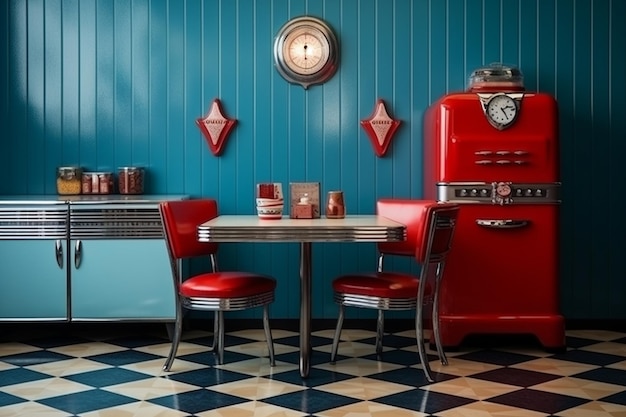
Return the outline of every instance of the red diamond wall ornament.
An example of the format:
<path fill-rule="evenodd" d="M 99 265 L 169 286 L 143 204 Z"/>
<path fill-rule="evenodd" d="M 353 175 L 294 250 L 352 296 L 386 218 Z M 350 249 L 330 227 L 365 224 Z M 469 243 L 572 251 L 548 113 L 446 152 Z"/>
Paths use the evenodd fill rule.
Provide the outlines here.
<path fill-rule="evenodd" d="M 228 135 L 236 123 L 236 119 L 230 119 L 224 116 L 220 100 L 216 98 L 213 102 L 207 115 L 203 118 L 196 119 L 196 123 L 200 129 L 208 144 L 212 152 L 215 156 L 219 156 L 222 152 Z"/>
<path fill-rule="evenodd" d="M 401 122 L 390 117 L 385 107 L 384 101 L 382 99 L 378 99 L 373 113 L 370 118 L 360 121 L 361 125 L 368 135 L 373 145 L 376 155 L 380 157 L 384 156 L 386 153 L 394 135 Z"/>

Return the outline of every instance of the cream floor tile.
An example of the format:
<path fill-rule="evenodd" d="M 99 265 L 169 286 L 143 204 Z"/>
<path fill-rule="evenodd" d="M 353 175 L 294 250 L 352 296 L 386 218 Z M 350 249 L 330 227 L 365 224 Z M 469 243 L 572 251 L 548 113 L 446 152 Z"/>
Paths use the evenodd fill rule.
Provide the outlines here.
<path fill-rule="evenodd" d="M 621 338 L 626 337 L 626 333 L 622 332 L 618 332 L 606 330 L 566 330 L 566 336 L 589 339 L 606 341 L 615 340 Z"/>
<path fill-rule="evenodd" d="M 503 405 L 482 401 L 480 402 L 472 403 L 461 407 L 455 408 L 437 413 L 437 417 L 546 417 L 546 414 L 528 410 Z"/>
<path fill-rule="evenodd" d="M 540 372 L 562 376 L 569 376 L 598 368 L 598 366 L 561 360 L 552 358 L 540 358 L 538 359 L 512 365 L 509 367 L 514 368 Z"/>
<path fill-rule="evenodd" d="M 165 362 L 165 358 L 162 359 L 156 359 L 148 361 L 145 361 L 119 366 L 119 368 L 127 369 L 154 376 L 165 376 L 197 369 L 207 368 L 209 366 L 194 362 L 187 361 L 180 359 L 176 359 L 173 364 L 171 369 L 168 373 L 162 369 Z"/>
<path fill-rule="evenodd" d="M 68 417 L 68 413 L 34 402 L 24 402 L 0 408 L 0 417 Z"/>
<path fill-rule="evenodd" d="M 391 363 L 372 360 L 356 357 L 358 358 L 348 358 L 343 360 L 339 360 L 334 364 L 326 363 L 314 366 L 315 368 L 322 369 L 334 372 L 339 372 L 345 374 L 357 376 L 366 376 L 377 373 L 380 373 L 397 369 L 402 368 L 403 366 Z"/>
<path fill-rule="evenodd" d="M 147 400 L 155 398 L 197 390 L 199 387 L 165 378 L 155 377 L 106 387 L 101 389 L 139 400 Z"/>
<path fill-rule="evenodd" d="M 50 351 L 75 357 L 84 357 L 96 355 L 112 353 L 126 350 L 126 348 L 119 346 L 103 342 L 88 342 L 86 343 L 82 343 L 62 346 L 48 349 Z"/>
<path fill-rule="evenodd" d="M 66 394 L 76 393 L 92 389 L 92 387 L 65 379 L 52 377 L 44 379 L 6 386 L 0 387 L 0 391 L 29 400 L 34 401 Z"/>
<path fill-rule="evenodd" d="M 333 328 L 331 329 L 324 329 L 316 331 L 311 333 L 313 337 L 314 336 L 320 337 L 327 338 L 332 340 L 334 337 L 335 329 Z M 352 330 L 350 329 L 345 329 L 342 333 L 342 339 L 343 337 L 343 332 L 352 332 Z"/>
<path fill-rule="evenodd" d="M 429 414 L 425 413 L 404 409 L 369 401 L 365 401 L 315 413 L 315 415 L 321 417 L 403 417 L 424 417 Z"/>
<path fill-rule="evenodd" d="M 344 341 L 339 343 L 338 348 L 337 355 L 348 356 L 354 357 L 363 356 L 371 354 L 375 354 L 375 349 L 373 345 L 358 342 Z M 318 351 L 330 354 L 332 347 L 332 343 L 327 345 L 319 346 L 315 347 L 315 350 Z M 383 345 L 383 353 L 392 349 Z"/>
<path fill-rule="evenodd" d="M 617 362 L 609 365 L 606 365 L 606 368 L 610 368 L 622 370 L 626 370 L 626 360 L 624 361 Z"/>
<path fill-rule="evenodd" d="M 181 336 L 181 340 L 189 340 L 197 338 L 208 337 L 212 337 L 213 335 L 212 331 L 202 330 L 197 329 L 187 330 L 183 329 L 182 335 Z M 213 325 L 213 321 L 209 321 L 211 323 L 207 322 L 207 327 L 211 327 L 211 329 Z"/>
<path fill-rule="evenodd" d="M 495 396 L 509 393 L 520 389 L 520 387 L 488 381 L 467 377 L 462 377 L 446 381 L 436 383 L 421 387 L 422 390 L 447 394 L 475 400 L 484 400 Z"/>
<path fill-rule="evenodd" d="M 465 376 L 475 374 L 477 373 L 490 371 L 495 369 L 502 368 L 502 366 L 487 363 L 470 361 L 456 358 L 449 358 L 448 365 L 443 365 L 440 361 L 436 360 L 430 361 L 431 370 L 438 373 L 442 373 L 457 376 Z"/>
<path fill-rule="evenodd" d="M 598 401 L 594 401 L 574 408 L 559 412 L 558 415 L 561 417 L 622 417 L 626 416 L 626 406 Z"/>
<path fill-rule="evenodd" d="M 15 342 L 0 342 L 0 356 L 7 356 L 32 352 L 37 351 L 42 349 L 27 344 Z"/>
<path fill-rule="evenodd" d="M 268 358 L 255 358 L 247 360 L 230 363 L 226 363 L 222 365 L 216 365 L 216 368 L 218 368 L 245 374 L 252 376 L 265 376 L 277 374 L 294 370 L 299 368 L 298 365 L 280 361 L 276 361 L 276 365 L 273 367 L 270 366 Z"/>
<path fill-rule="evenodd" d="M 159 364 L 158 361 L 149 361 L 152 363 L 140 364 L 132 364 L 124 365 L 124 368 L 134 370 L 152 375 L 157 375 L 164 376 L 173 375 L 179 373 L 187 372 L 199 369 L 208 368 L 208 366 L 195 362 L 187 361 L 180 359 L 175 359 L 171 367 L 170 371 L 163 371 L 162 368 L 164 360 Z M 155 367 L 160 366 L 158 370 Z"/>
<path fill-rule="evenodd" d="M 260 377 L 256 377 L 213 386 L 206 388 L 209 390 L 231 395 L 250 400 L 259 400 L 270 397 L 299 391 L 306 390 L 306 387 Z"/>
<path fill-rule="evenodd" d="M 581 398 L 595 400 L 620 392 L 624 391 L 624 386 L 620 386 L 612 384 L 571 377 L 565 377 L 529 387 L 529 388 Z"/>
<path fill-rule="evenodd" d="M 235 405 L 199 413 L 196 415 L 199 417 L 300 417 L 305 416 L 308 414 L 293 410 L 255 401 L 252 401 Z"/>
<path fill-rule="evenodd" d="M 178 357 L 185 355 L 194 354 L 204 352 L 211 353 L 210 347 L 203 345 L 183 341 L 182 340 L 179 344 L 176 355 Z M 159 349 L 155 348 L 150 352 L 149 352 L 144 349 L 140 350 L 143 352 L 156 354 L 165 358 L 169 355 L 170 343 L 165 345 L 158 345 Z"/>
<path fill-rule="evenodd" d="M 167 342 L 168 343 L 154 344 L 156 345 L 140 346 L 133 349 L 145 353 L 161 356 L 165 358 L 169 355 L 169 352 L 171 347 L 171 343 Z M 193 344 L 193 346 L 198 346 L 199 349 L 201 345 Z M 205 346 L 203 346 L 204 349 L 209 349 Z M 179 345 L 179 351 L 182 344 Z"/>
<path fill-rule="evenodd" d="M 249 343 L 244 343 L 225 347 L 225 350 L 228 351 L 254 356 L 269 356 L 269 351 L 267 343 L 263 340 Z M 281 349 L 281 353 L 287 353 L 282 351 L 292 351 L 291 349 L 283 348 L 286 345 L 281 345 Z M 275 343 L 274 350 L 277 355 L 277 347 Z"/>
<path fill-rule="evenodd" d="M 178 417 L 189 416 L 189 413 L 171 409 L 147 402 L 138 401 L 133 403 L 123 405 L 81 414 L 80 417 Z"/>
<path fill-rule="evenodd" d="M 318 390 L 362 400 L 373 400 L 385 396 L 413 389 L 414 387 L 394 383 L 365 377 L 359 377 L 315 387 Z"/>
<path fill-rule="evenodd" d="M 367 338 L 372 338 L 376 336 L 376 332 L 367 330 L 359 329 L 343 329 L 340 337 L 340 341 L 350 341 L 359 340 Z M 331 332 L 328 337 L 332 338 L 334 334 L 334 330 L 327 330 L 327 332 Z"/>
<path fill-rule="evenodd" d="M 6 362 L 2 362 L 0 359 L 0 371 L 6 371 L 4 370 L 15 369 L 19 367 Z"/>
<path fill-rule="evenodd" d="M 238 331 L 228 332 L 229 335 L 246 338 L 259 341 L 266 342 L 265 334 L 263 329 L 246 329 Z M 271 329 L 272 339 L 276 340 L 282 338 L 290 337 L 299 335 L 298 333 L 290 331 L 279 329 Z"/>
<path fill-rule="evenodd" d="M 60 361 L 43 363 L 26 367 L 27 369 L 47 374 L 56 377 L 61 377 L 86 372 L 110 368 L 113 366 L 83 358 L 76 358 Z"/>
<path fill-rule="evenodd" d="M 599 353 L 615 355 L 626 356 L 626 344 L 621 343 L 607 342 L 604 342 L 595 344 L 579 348 L 582 350 L 589 351 Z"/>
<path fill-rule="evenodd" d="M 532 356 L 539 357 L 547 357 L 555 354 L 546 350 L 540 347 L 516 346 L 511 345 L 509 346 L 499 346 L 494 350 L 500 351 L 504 351 L 508 353 L 512 353 L 516 354 Z"/>
<path fill-rule="evenodd" d="M 415 339 L 416 337 L 416 331 L 413 327 L 412 329 L 408 329 L 404 331 L 395 333 L 394 334 L 399 336 L 411 338 Z M 432 332 L 432 330 L 430 329 L 425 329 L 424 332 L 424 340 L 430 340 Z"/>

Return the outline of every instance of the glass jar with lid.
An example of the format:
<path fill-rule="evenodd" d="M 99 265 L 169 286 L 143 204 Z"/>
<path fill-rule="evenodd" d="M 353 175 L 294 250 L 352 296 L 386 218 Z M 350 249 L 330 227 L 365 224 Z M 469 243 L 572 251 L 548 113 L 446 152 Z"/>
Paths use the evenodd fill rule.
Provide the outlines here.
<path fill-rule="evenodd" d="M 516 66 L 505 65 L 501 63 L 491 63 L 493 64 L 478 68 L 472 72 L 469 78 L 469 90 L 474 92 L 487 91 L 525 91 L 522 72 Z"/>
<path fill-rule="evenodd" d="M 113 191 L 113 173 L 109 172 L 83 172 L 82 177 L 82 194 L 111 194 Z"/>
<path fill-rule="evenodd" d="M 57 167 L 57 176 L 56 180 L 57 188 L 57 193 L 60 195 L 76 195 L 81 194 L 82 184 L 81 185 L 82 168 L 74 166 Z"/>
<path fill-rule="evenodd" d="M 118 186 L 120 194 L 143 194 L 144 190 L 144 169 L 140 167 L 132 167 L 120 167 L 118 170 Z"/>

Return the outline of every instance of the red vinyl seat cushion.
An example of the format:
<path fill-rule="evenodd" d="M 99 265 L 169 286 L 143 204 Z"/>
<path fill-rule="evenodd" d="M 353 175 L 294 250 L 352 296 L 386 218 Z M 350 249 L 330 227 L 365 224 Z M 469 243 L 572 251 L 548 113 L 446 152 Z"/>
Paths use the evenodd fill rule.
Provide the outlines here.
<path fill-rule="evenodd" d="M 332 284 L 335 292 L 384 298 L 416 298 L 420 281 L 413 275 L 394 272 L 371 272 L 373 273 L 353 274 L 344 275 L 335 279 Z M 430 292 L 428 285 L 425 289 L 426 295 Z"/>
<path fill-rule="evenodd" d="M 186 280 L 180 285 L 179 290 L 180 294 L 186 297 L 225 298 L 235 298 L 248 297 L 273 291 L 276 287 L 276 282 L 273 278 L 253 273 L 227 271 L 223 272 L 207 273 L 194 276 Z"/>

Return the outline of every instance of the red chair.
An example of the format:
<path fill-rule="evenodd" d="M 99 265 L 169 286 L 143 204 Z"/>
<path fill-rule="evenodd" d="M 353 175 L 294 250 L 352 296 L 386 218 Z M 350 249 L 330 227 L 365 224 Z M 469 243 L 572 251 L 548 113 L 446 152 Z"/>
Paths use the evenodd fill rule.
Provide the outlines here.
<path fill-rule="evenodd" d="M 268 347 L 271 367 L 275 365 L 273 344 L 269 322 L 269 304 L 274 301 L 276 284 L 275 278 L 254 273 L 237 271 L 219 272 L 217 264 L 216 253 L 218 248 L 218 244 L 198 242 L 197 229 L 198 225 L 217 216 L 218 212 L 216 201 L 211 199 L 195 199 L 191 200 L 170 201 L 161 203 L 159 207 L 170 259 L 175 288 L 177 295 L 175 328 L 170 353 L 162 369 L 169 371 L 175 358 L 182 332 L 183 309 L 209 311 L 215 312 L 213 350 L 218 353 L 218 364 L 223 364 L 224 350 L 224 312 L 246 309 L 263 306 L 263 323 Z M 181 269 L 181 260 L 204 256 L 211 260 L 212 271 L 184 278 Z"/>
<path fill-rule="evenodd" d="M 380 355 L 382 351 L 382 340 L 384 328 L 384 310 L 416 310 L 416 333 L 419 356 L 426 377 L 429 382 L 434 381 L 425 350 L 423 328 L 423 305 L 432 304 L 433 331 L 439 357 L 442 363 L 446 366 L 447 360 L 441 345 L 438 318 L 438 304 L 439 288 L 443 273 L 446 257 L 451 247 L 459 205 L 451 203 L 438 203 L 432 200 L 384 199 L 377 202 L 377 214 L 399 222 L 406 225 L 406 240 L 399 242 L 386 242 L 378 244 L 378 271 L 343 275 L 336 278 L 332 282 L 335 302 L 339 304 L 339 314 L 331 352 L 331 364 L 335 362 L 346 306 L 374 309 L 378 310 L 376 341 L 376 352 Z M 383 260 L 386 255 L 413 256 L 421 268 L 419 276 L 403 272 L 391 272 L 383 270 Z"/>

